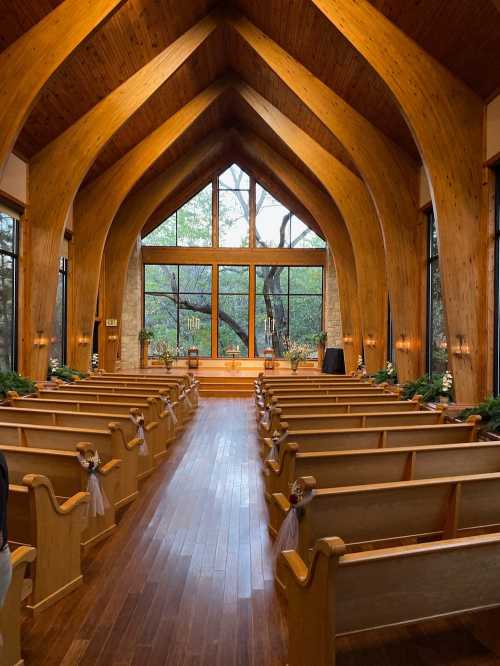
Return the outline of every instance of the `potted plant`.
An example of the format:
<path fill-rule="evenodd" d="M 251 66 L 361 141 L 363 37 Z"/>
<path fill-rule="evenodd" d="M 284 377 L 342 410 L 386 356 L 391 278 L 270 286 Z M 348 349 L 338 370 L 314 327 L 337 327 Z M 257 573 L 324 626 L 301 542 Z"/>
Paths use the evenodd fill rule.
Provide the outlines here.
<path fill-rule="evenodd" d="M 6 397 L 9 391 L 15 391 L 20 395 L 24 395 L 36 392 L 35 383 L 30 379 L 22 376 L 14 372 L 0 372 L 0 400 L 4 400 Z"/>
<path fill-rule="evenodd" d="M 154 340 L 154 331 L 147 329 L 142 329 L 139 331 L 138 338 L 141 346 L 140 367 L 145 368 L 148 366 L 149 348 L 150 343 L 153 338 Z"/>
<path fill-rule="evenodd" d="M 291 341 L 287 341 L 286 346 L 286 350 L 283 357 L 289 361 L 293 373 L 296 373 L 300 362 L 306 360 L 310 354 L 310 348 L 306 345 L 302 345 L 298 343 Z"/>
<path fill-rule="evenodd" d="M 165 365 L 167 373 L 170 373 L 174 362 L 178 356 L 179 348 L 174 348 L 165 341 L 161 340 L 156 343 L 155 348 L 155 352 L 157 357 L 162 360 Z"/>
<path fill-rule="evenodd" d="M 366 367 L 364 363 L 363 357 L 361 354 L 358 356 L 356 372 L 359 376 L 361 376 L 365 377 L 367 374 Z"/>
<path fill-rule="evenodd" d="M 314 341 L 317 345 L 318 361 L 318 366 L 321 370 L 324 358 L 328 335 L 326 331 L 322 331 L 314 336 Z"/>
<path fill-rule="evenodd" d="M 497 435 L 500 430 L 500 397 L 490 397 L 476 406 L 465 409 L 459 414 L 457 418 L 464 421 L 471 415 L 477 415 L 481 416 L 481 429 L 486 432 L 493 433 Z"/>
<path fill-rule="evenodd" d="M 387 361 L 385 368 L 378 371 L 373 375 L 374 382 L 377 384 L 384 383 L 394 384 L 397 383 L 397 372 L 393 365 L 390 361 Z"/>
<path fill-rule="evenodd" d="M 449 402 L 451 396 L 453 380 L 451 373 L 449 373 L 445 380 L 445 374 L 433 374 L 429 377 L 428 375 L 424 375 L 411 382 L 407 382 L 403 387 L 403 399 L 408 400 L 412 398 L 416 395 L 421 395 L 424 402 Z"/>
<path fill-rule="evenodd" d="M 441 389 L 439 397 L 441 403 L 448 404 L 451 399 L 451 393 L 453 385 L 453 378 L 452 373 L 448 370 L 442 375 L 441 385 Z"/>

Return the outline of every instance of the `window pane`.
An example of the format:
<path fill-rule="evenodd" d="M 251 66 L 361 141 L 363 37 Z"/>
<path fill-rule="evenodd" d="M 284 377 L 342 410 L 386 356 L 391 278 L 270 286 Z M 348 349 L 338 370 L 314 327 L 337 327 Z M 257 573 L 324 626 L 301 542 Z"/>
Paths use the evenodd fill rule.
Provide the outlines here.
<path fill-rule="evenodd" d="M 175 213 L 168 218 L 157 227 L 152 232 L 142 239 L 142 244 L 148 246 L 176 246 L 176 216 Z"/>
<path fill-rule="evenodd" d="M 249 287 L 249 270 L 248 266 L 219 266 L 219 293 L 238 294 L 247 294 Z"/>
<path fill-rule="evenodd" d="M 211 295 L 191 295 L 181 295 L 179 318 L 179 340 L 183 355 L 187 355 L 187 351 L 189 347 L 194 346 L 198 347 L 200 356 L 211 356 Z M 200 329 L 193 331 L 189 330 L 188 325 L 188 318 L 197 317 L 200 322 Z"/>
<path fill-rule="evenodd" d="M 322 294 L 323 281 L 322 267 L 314 266 L 309 266 L 307 267 L 290 267 L 290 293 L 301 294 Z"/>
<path fill-rule="evenodd" d="M 430 257 L 436 257 L 439 253 L 438 246 L 437 229 L 435 221 L 435 217 L 433 213 L 429 213 L 430 229 Z"/>
<path fill-rule="evenodd" d="M 194 197 L 177 211 L 177 246 L 208 247 L 212 246 L 212 186 L 208 185 Z"/>
<path fill-rule="evenodd" d="M 53 324 L 52 339 L 49 357 L 57 359 L 60 365 L 65 364 L 64 351 L 65 323 L 65 304 L 64 300 L 65 282 L 65 274 L 60 271 L 59 275 L 54 313 Z"/>
<path fill-rule="evenodd" d="M 8 251 L 13 253 L 16 249 L 15 244 L 15 239 L 16 221 L 9 215 L 0 211 L 0 250 Z"/>
<path fill-rule="evenodd" d="M 446 342 L 446 335 L 444 305 L 442 297 L 439 267 L 439 263 L 436 259 L 431 266 L 431 368 L 431 372 L 440 373 L 444 372 L 447 368 L 448 360 L 448 353 L 445 346 Z"/>
<path fill-rule="evenodd" d="M 145 265 L 144 282 L 144 290 L 151 292 L 178 292 L 178 284 L 177 265 L 156 265 Z"/>
<path fill-rule="evenodd" d="M 15 260 L 11 257 L 6 255 L 0 254 L 0 370 L 10 370 L 14 368 L 15 364 L 15 360 L 13 357 L 13 347 L 15 331 Z"/>
<path fill-rule="evenodd" d="M 265 298 L 262 294 L 256 294 L 255 331 L 255 347 L 257 356 L 262 356 L 266 347 L 272 347 L 276 357 L 282 357 L 284 352 L 284 338 L 288 336 L 288 295 L 268 293 Z"/>
<path fill-rule="evenodd" d="M 257 183 L 256 188 L 256 238 L 258 247 L 271 247 L 275 248 L 280 247 L 288 248 L 290 245 L 290 219 L 291 213 L 276 199 L 259 185 Z M 282 231 L 282 238 L 280 233 Z"/>
<path fill-rule="evenodd" d="M 211 276 L 212 270 L 211 266 L 205 265 L 179 265 L 179 291 L 185 293 L 202 293 L 211 294 Z"/>
<path fill-rule="evenodd" d="M 224 190 L 219 192 L 219 247 L 248 247 L 249 241 L 249 218 L 248 214 L 249 206 L 249 193 L 246 191 L 234 191 Z"/>
<path fill-rule="evenodd" d="M 292 218 L 291 229 L 291 247 L 296 248 L 313 248 L 322 249 L 326 247 L 325 241 L 321 238 L 298 218 L 294 215 Z"/>
<path fill-rule="evenodd" d="M 288 282 L 289 268 L 286 266 L 256 266 L 256 294 L 275 293 L 288 293 Z"/>
<path fill-rule="evenodd" d="M 248 190 L 250 184 L 249 177 L 238 165 L 234 164 L 220 175 L 218 181 L 219 189 L 226 190 L 232 190 L 237 189 Z"/>
<path fill-rule="evenodd" d="M 314 336 L 322 330 L 322 296 L 289 296 L 289 337 L 295 342 L 302 344 L 308 344 L 311 348 L 312 356 L 316 356 L 316 345 L 314 342 Z"/>
<path fill-rule="evenodd" d="M 218 352 L 219 356 L 225 356 L 229 348 L 235 348 L 239 345 L 240 355 L 244 357 L 248 356 L 248 296 L 238 295 L 219 295 L 218 332 Z"/>
<path fill-rule="evenodd" d="M 164 340 L 171 345 L 177 347 L 177 306 L 173 296 L 161 295 L 161 296 L 145 294 L 144 303 L 145 328 L 152 330 L 155 336 L 155 341 Z M 154 340 L 151 351 L 152 354 L 154 350 Z"/>

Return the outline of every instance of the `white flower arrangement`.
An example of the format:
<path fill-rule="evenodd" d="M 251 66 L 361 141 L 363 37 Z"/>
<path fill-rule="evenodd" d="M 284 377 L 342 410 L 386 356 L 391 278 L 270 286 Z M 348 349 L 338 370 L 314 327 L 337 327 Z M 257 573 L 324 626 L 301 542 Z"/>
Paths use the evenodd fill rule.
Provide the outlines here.
<path fill-rule="evenodd" d="M 357 369 L 359 370 L 363 370 L 365 366 L 364 367 L 364 363 L 362 355 L 361 354 L 358 356 L 357 363 Z"/>
<path fill-rule="evenodd" d="M 305 344 L 300 344 L 288 339 L 285 341 L 286 349 L 284 353 L 284 358 L 289 361 L 294 363 L 303 361 L 307 360 L 311 353 L 311 350 L 309 346 Z"/>
<path fill-rule="evenodd" d="M 453 377 L 452 373 L 448 370 L 446 370 L 442 378 L 442 389 L 443 393 L 448 394 L 449 394 L 453 386 Z"/>
<path fill-rule="evenodd" d="M 54 375 L 60 366 L 59 361 L 58 359 L 54 357 L 49 360 L 49 366 L 51 374 Z"/>
<path fill-rule="evenodd" d="M 92 369 L 97 369 L 99 365 L 99 354 L 97 353 L 95 353 L 92 355 L 91 364 Z"/>
<path fill-rule="evenodd" d="M 389 361 L 387 361 L 386 366 L 386 371 L 388 376 L 391 377 L 395 376 L 396 374 L 395 368 L 394 368 L 393 364 Z"/>

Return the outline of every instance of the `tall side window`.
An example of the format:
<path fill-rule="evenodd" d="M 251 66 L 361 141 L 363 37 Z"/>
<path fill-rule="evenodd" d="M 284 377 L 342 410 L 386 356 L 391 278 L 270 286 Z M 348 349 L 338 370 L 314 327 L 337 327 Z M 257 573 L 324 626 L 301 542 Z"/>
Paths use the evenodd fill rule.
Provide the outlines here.
<path fill-rule="evenodd" d="M 51 341 L 50 358 L 56 358 L 61 365 L 66 364 L 67 358 L 67 290 L 68 260 L 61 256 L 59 266 L 58 283 L 54 313 L 52 338 Z"/>
<path fill-rule="evenodd" d="M 249 247 L 249 229 L 250 217 L 249 213 L 250 203 L 249 197 L 250 187 L 250 178 L 238 165 L 234 164 L 219 176 L 218 181 L 218 241 L 219 247 L 240 248 Z"/>
<path fill-rule="evenodd" d="M 494 285 L 495 293 L 495 310 L 494 345 L 494 391 L 495 395 L 500 395 L 500 165 L 497 165 L 495 169 L 495 268 L 495 281 Z"/>
<path fill-rule="evenodd" d="M 19 220 L 15 213 L 0 206 L 0 371 L 15 370 L 17 366 L 17 292 L 18 268 Z"/>
<path fill-rule="evenodd" d="M 221 265 L 218 268 L 218 355 L 223 356 L 227 354 L 228 349 L 238 349 L 242 357 L 248 357 L 249 341 L 249 266 Z"/>
<path fill-rule="evenodd" d="M 427 300 L 427 366 L 429 374 L 436 373 L 441 373 L 445 371 L 448 363 L 447 334 L 444 304 L 442 294 L 439 264 L 439 256 L 437 234 L 434 212 L 430 211 L 428 215 L 428 277 Z"/>

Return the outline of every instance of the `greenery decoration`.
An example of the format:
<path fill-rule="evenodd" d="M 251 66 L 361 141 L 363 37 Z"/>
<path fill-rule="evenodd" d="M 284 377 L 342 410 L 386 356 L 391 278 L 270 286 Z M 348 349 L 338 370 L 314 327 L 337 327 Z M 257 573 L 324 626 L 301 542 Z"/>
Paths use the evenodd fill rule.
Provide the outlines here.
<path fill-rule="evenodd" d="M 148 329 L 142 329 L 139 331 L 138 338 L 140 343 L 144 344 L 146 342 L 150 342 L 153 338 L 154 340 L 154 333 L 152 330 Z"/>
<path fill-rule="evenodd" d="M 74 382 L 76 378 L 82 379 L 86 377 L 88 373 L 84 373 L 74 369 L 67 366 L 60 366 L 51 370 L 50 377 L 56 377 L 66 382 Z"/>
<path fill-rule="evenodd" d="M 4 399 L 9 391 L 15 391 L 20 395 L 24 395 L 34 393 L 36 389 L 35 383 L 30 379 L 22 376 L 14 372 L 0 372 L 0 398 Z"/>
<path fill-rule="evenodd" d="M 322 345 L 322 346 L 326 345 L 328 335 L 326 331 L 321 331 L 321 332 L 315 335 L 314 337 L 314 341 L 316 345 Z"/>
<path fill-rule="evenodd" d="M 452 375 L 448 371 L 445 373 L 437 373 L 430 376 L 424 375 L 411 382 L 407 382 L 403 387 L 403 399 L 407 400 L 412 398 L 416 395 L 422 395 L 423 402 L 434 402 L 438 400 L 440 396 L 445 396 L 452 397 Z"/>
<path fill-rule="evenodd" d="M 393 365 L 390 361 L 387 361 L 385 368 L 382 369 L 373 374 L 372 376 L 376 384 L 385 383 L 397 383 L 397 372 Z"/>
<path fill-rule="evenodd" d="M 297 363 L 305 361 L 311 355 L 311 351 L 308 345 L 302 344 L 289 340 L 287 340 L 286 345 L 287 347 L 284 353 L 284 358 L 292 363 Z"/>
<path fill-rule="evenodd" d="M 457 416 L 461 420 L 466 420 L 471 415 L 477 415 L 481 416 L 481 428 L 490 432 L 496 432 L 500 431 L 500 397 L 490 397 L 476 406 L 465 409 Z"/>

